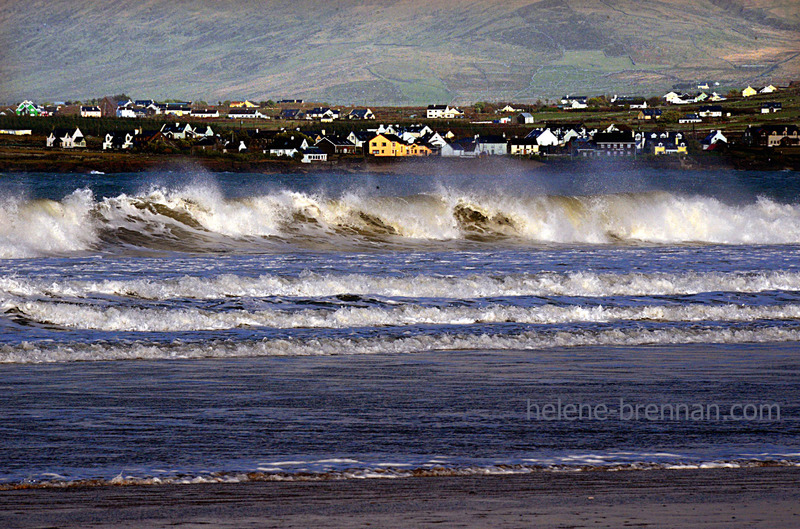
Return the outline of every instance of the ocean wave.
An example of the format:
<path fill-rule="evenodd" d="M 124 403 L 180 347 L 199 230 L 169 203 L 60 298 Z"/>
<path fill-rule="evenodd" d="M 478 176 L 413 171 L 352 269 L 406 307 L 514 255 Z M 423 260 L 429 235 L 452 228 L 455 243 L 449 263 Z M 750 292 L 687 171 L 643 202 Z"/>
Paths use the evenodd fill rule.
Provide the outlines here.
<path fill-rule="evenodd" d="M 756 306 L 744 306 L 737 304 L 703 305 L 652 305 L 636 307 L 570 306 L 547 305 L 535 307 L 496 305 L 485 307 L 432 307 L 409 305 L 391 308 L 373 307 L 344 307 L 333 310 L 311 309 L 295 311 L 273 310 L 252 311 L 238 310 L 219 312 L 195 309 L 155 309 L 132 307 L 99 307 L 75 304 L 32 301 L 19 302 L 5 301 L 0 307 L 4 311 L 29 322 L 36 322 L 69 328 L 127 332 L 178 332 L 268 327 L 282 329 L 309 328 L 346 328 L 424 325 L 445 325 L 449 326 L 506 323 L 535 324 L 602 323 L 629 321 L 685 322 L 715 321 L 720 322 L 748 322 L 762 320 L 787 320 L 800 319 L 800 305 Z"/>
<path fill-rule="evenodd" d="M 430 351 L 488 351 L 545 349 L 561 347 L 729 343 L 772 343 L 800 341 L 800 328 L 767 324 L 719 327 L 695 324 L 690 327 L 654 328 L 573 329 L 567 330 L 526 331 L 518 334 L 467 334 L 441 333 L 433 335 L 330 338 L 326 337 L 270 339 L 242 341 L 211 339 L 195 342 L 176 341 L 169 343 L 143 341 L 76 343 L 27 342 L 0 345 L 0 363 L 41 363 L 87 361 L 149 360 L 278 356 L 316 356 L 419 353 Z"/>
<path fill-rule="evenodd" d="M 739 244 L 800 244 L 800 205 L 783 204 L 764 198 L 742 205 L 729 205 L 714 198 L 658 192 L 578 196 L 485 194 L 448 189 L 408 196 L 376 196 L 355 192 L 332 196 L 286 190 L 240 198 L 227 198 L 214 186 L 197 185 L 175 190 L 155 187 L 138 195 L 123 194 L 96 200 L 88 189 L 77 190 L 60 201 L 7 199 L 0 204 L 0 258 L 13 258 L 95 251 L 111 248 L 126 247 L 188 252 L 255 251 L 272 240 L 299 244 L 307 240 L 402 243 L 472 239 L 484 241 L 510 240 L 531 244 L 554 243 L 577 244 L 682 243 Z"/>
<path fill-rule="evenodd" d="M 0 298 L 84 298 L 94 296 L 111 296 L 154 300 L 292 297 L 299 298 L 320 298 L 345 295 L 378 296 L 389 298 L 416 298 L 472 299 L 520 296 L 582 296 L 593 297 L 616 296 L 662 296 L 689 295 L 707 292 L 753 293 L 771 291 L 800 291 L 800 272 L 778 271 L 764 272 L 602 273 L 593 272 L 497 274 L 473 274 L 457 277 L 430 275 L 383 276 L 371 274 L 351 274 L 317 273 L 308 271 L 296 276 L 269 274 L 250 276 L 227 274 L 212 277 L 186 276 L 163 279 L 107 279 L 92 281 L 61 279 L 32 279 L 11 275 L 0 277 Z"/>
<path fill-rule="evenodd" d="M 354 466 L 360 461 L 348 460 L 338 465 L 321 465 L 332 467 L 327 469 L 286 471 L 279 468 L 259 469 L 232 472 L 224 471 L 187 472 L 154 476 L 143 476 L 121 473 L 112 478 L 83 478 L 71 479 L 58 475 L 51 475 L 19 481 L 0 483 L 0 491 L 35 489 L 58 489 L 80 487 L 137 486 L 264 482 L 306 482 L 337 481 L 357 479 L 388 479 L 510 475 L 535 473 L 644 471 L 663 470 L 702 470 L 746 468 L 783 467 L 787 468 L 800 466 L 799 454 L 777 455 L 767 455 L 757 458 L 719 459 L 711 460 L 682 459 L 676 454 L 673 460 L 659 456 L 654 460 L 647 459 L 646 453 L 640 461 L 622 461 L 599 454 L 586 461 L 581 456 L 562 463 L 515 462 L 488 464 L 457 465 L 437 463 L 430 463 L 418 466 L 386 464 Z"/>

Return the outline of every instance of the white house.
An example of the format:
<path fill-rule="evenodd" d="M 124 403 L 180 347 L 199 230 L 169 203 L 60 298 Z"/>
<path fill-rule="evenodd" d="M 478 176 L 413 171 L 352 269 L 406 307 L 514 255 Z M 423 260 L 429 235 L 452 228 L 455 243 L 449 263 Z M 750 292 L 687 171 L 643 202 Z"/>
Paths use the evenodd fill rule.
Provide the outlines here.
<path fill-rule="evenodd" d="M 174 139 L 185 139 L 189 136 L 193 135 L 194 130 L 190 124 L 186 123 L 171 123 L 162 125 L 161 131 L 164 136 Z"/>
<path fill-rule="evenodd" d="M 189 115 L 193 118 L 206 119 L 217 118 L 219 117 L 219 113 L 218 109 L 192 109 Z"/>
<path fill-rule="evenodd" d="M 64 149 L 79 148 L 85 148 L 86 144 L 85 139 L 80 129 L 76 127 L 73 132 L 71 129 L 55 129 L 46 139 L 46 146 L 51 148 L 57 146 Z"/>
<path fill-rule="evenodd" d="M 693 98 L 689 98 L 683 94 L 679 94 L 673 91 L 671 91 L 661 97 L 666 100 L 667 103 L 676 105 L 687 104 L 693 102 Z"/>
<path fill-rule="evenodd" d="M 80 116 L 84 118 L 98 118 L 102 117 L 102 112 L 100 108 L 96 106 L 80 106 Z"/>
<path fill-rule="evenodd" d="M 721 142 L 727 144 L 728 142 L 726 137 L 718 130 L 713 130 L 701 141 L 702 149 L 707 151 L 711 146 Z"/>
<path fill-rule="evenodd" d="M 759 93 L 764 94 L 768 94 L 777 91 L 776 87 L 772 85 L 767 85 L 759 90 Z"/>
<path fill-rule="evenodd" d="M 228 118 L 233 119 L 267 119 L 267 116 L 261 113 L 259 109 L 241 108 L 231 108 L 228 113 Z"/>
<path fill-rule="evenodd" d="M 306 150 L 309 148 L 309 144 L 305 138 L 291 136 L 291 137 L 278 140 L 277 139 L 270 149 L 270 155 L 282 157 L 292 157 L 302 150 Z"/>
<path fill-rule="evenodd" d="M 429 119 L 455 119 L 464 117 L 464 112 L 455 107 L 451 107 L 448 105 L 428 105 L 426 116 Z"/>
<path fill-rule="evenodd" d="M 131 107 L 118 107 L 116 111 L 116 118 L 136 118 L 137 116 L 135 110 Z"/>
<path fill-rule="evenodd" d="M 540 153 L 539 152 L 539 145 L 535 138 L 514 138 L 509 141 L 509 154 L 513 156 L 526 156 Z"/>
<path fill-rule="evenodd" d="M 537 145 L 542 146 L 558 146 L 560 142 L 557 136 L 548 128 L 542 129 L 534 129 L 526 135 L 526 138 L 536 140 Z"/>
<path fill-rule="evenodd" d="M 516 121 L 517 119 L 517 123 L 522 124 L 533 124 L 535 120 L 534 121 L 534 117 L 531 113 L 523 112 L 518 115 Z"/>
<path fill-rule="evenodd" d="M 679 124 L 697 123 L 701 123 L 702 119 L 699 115 L 695 113 L 691 113 L 686 115 L 678 120 Z"/>
<path fill-rule="evenodd" d="M 476 135 L 474 139 L 475 141 L 475 155 L 508 155 L 508 139 L 504 136 L 493 135 L 485 136 Z"/>
<path fill-rule="evenodd" d="M 124 150 L 125 149 L 130 149 L 133 145 L 133 140 L 136 133 L 134 132 L 118 132 L 106 133 L 102 147 L 103 150 L 116 149 Z"/>
<path fill-rule="evenodd" d="M 347 115 L 348 119 L 353 120 L 372 120 L 376 119 L 375 114 L 368 107 L 363 109 L 354 109 Z"/>

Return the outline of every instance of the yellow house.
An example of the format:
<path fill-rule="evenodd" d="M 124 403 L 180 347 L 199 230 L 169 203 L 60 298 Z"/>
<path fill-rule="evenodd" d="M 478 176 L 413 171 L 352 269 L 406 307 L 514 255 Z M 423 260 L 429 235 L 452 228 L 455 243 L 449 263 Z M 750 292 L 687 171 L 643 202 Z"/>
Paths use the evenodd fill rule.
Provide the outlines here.
<path fill-rule="evenodd" d="M 742 90 L 742 97 L 749 97 L 753 96 L 757 94 L 757 91 L 752 87 L 748 85 L 749 86 Z"/>
<path fill-rule="evenodd" d="M 247 100 L 243 101 L 234 101 L 230 103 L 230 108 L 256 108 L 260 106 L 256 104 L 249 101 L 250 100 Z"/>
<path fill-rule="evenodd" d="M 396 135 L 390 134 L 379 134 L 368 142 L 368 151 L 371 156 L 383 157 L 429 156 L 433 151 L 426 145 L 413 143 L 409 144 Z"/>

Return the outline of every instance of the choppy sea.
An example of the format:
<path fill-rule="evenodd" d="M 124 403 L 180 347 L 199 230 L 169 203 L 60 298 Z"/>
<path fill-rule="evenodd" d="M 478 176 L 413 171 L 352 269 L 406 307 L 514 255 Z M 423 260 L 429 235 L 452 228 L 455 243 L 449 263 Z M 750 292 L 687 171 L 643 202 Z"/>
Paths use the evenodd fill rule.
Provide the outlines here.
<path fill-rule="evenodd" d="M 800 464 L 800 174 L 795 172 L 671 171 L 609 165 L 523 170 L 501 166 L 467 176 L 446 170 L 404 174 L 213 174 L 195 170 L 137 174 L 0 174 L 0 488 L 97 484 L 310 479 L 398 478 L 429 475 Z"/>

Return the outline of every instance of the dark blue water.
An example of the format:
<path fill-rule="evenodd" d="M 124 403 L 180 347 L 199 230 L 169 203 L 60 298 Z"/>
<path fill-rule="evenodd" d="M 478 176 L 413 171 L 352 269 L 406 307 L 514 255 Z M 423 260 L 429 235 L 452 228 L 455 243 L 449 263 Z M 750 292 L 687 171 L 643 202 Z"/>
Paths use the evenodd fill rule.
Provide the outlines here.
<path fill-rule="evenodd" d="M 800 210 L 797 173 L 612 171 L 602 165 L 580 173 L 551 170 L 483 175 L 261 175 L 186 173 L 126 175 L 4 175 L 0 189 L 0 483 L 124 479 L 173 481 L 405 475 L 430 473 L 527 471 L 605 466 L 798 464 L 799 460 Z M 606 418 L 530 417 L 528 412 L 552 405 L 607 409 Z M 654 416 L 648 409 L 684 408 L 684 416 Z M 625 416 L 625 405 L 639 407 L 636 417 Z"/>

